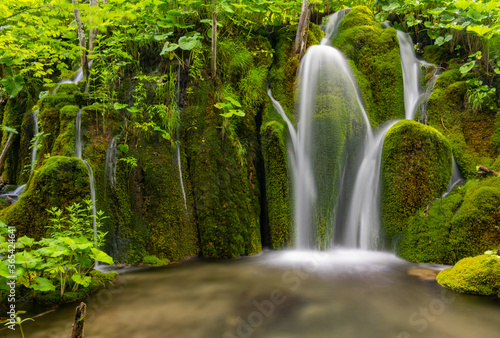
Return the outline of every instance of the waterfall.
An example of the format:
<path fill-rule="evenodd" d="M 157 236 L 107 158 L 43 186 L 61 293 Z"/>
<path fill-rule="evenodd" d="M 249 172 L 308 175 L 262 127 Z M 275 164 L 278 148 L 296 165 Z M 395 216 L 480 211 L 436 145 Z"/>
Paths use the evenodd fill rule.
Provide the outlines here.
<path fill-rule="evenodd" d="M 11 203 L 15 203 L 24 190 L 26 184 L 24 184 L 19 186 L 14 190 L 0 195 L 0 198 L 2 198 L 10 202 Z"/>
<path fill-rule="evenodd" d="M 380 177 L 382 153 L 385 136 L 387 132 L 397 121 L 394 121 L 387 124 L 376 132 L 374 137 L 366 141 L 363 160 L 356 176 L 355 184 L 347 218 L 345 236 L 341 244 L 347 247 L 361 248 L 367 250 L 374 250 L 378 248 L 378 242 L 381 225 L 380 218 Z"/>
<path fill-rule="evenodd" d="M 108 145 L 106 150 L 105 165 L 105 175 L 110 183 L 112 188 L 115 188 L 116 184 L 116 174 L 117 152 L 117 143 L 118 139 L 122 133 L 114 136 Z"/>
<path fill-rule="evenodd" d="M 75 125 L 75 157 L 80 158 L 82 158 L 82 147 L 81 126 L 81 109 L 79 109 L 77 113 Z"/>
<path fill-rule="evenodd" d="M 299 73 L 299 118 L 295 159 L 293 166 L 295 185 L 295 201 L 296 245 L 298 249 L 307 249 L 314 245 L 313 230 L 324 232 L 326 245 L 329 246 L 333 240 L 333 229 L 335 225 L 336 210 L 344 169 L 348 163 L 349 150 L 355 149 L 356 140 L 354 126 L 362 126 L 363 134 L 371 134 L 367 116 L 363 108 L 349 67 L 343 54 L 335 48 L 324 45 L 317 45 L 309 48 L 302 61 Z"/>
<path fill-rule="evenodd" d="M 37 152 L 38 140 L 38 135 L 39 131 L 38 124 L 38 116 L 39 110 L 37 109 L 33 112 L 34 132 L 34 142 L 32 146 L 31 161 L 31 173 L 34 169 L 34 167 L 36 163 Z"/>
<path fill-rule="evenodd" d="M 284 111 L 284 110 L 278 101 L 275 100 L 272 94 L 271 90 L 268 85 L 267 90 L 268 95 L 271 100 L 273 106 L 277 111 L 286 123 L 287 124 L 290 137 L 291 137 L 293 149 L 293 154 L 297 153 L 298 145 L 297 134 L 295 129 L 293 125 Z"/>
<path fill-rule="evenodd" d="M 175 140 L 176 146 L 177 160 L 179 175 L 181 190 L 183 198 L 185 209 L 187 212 L 187 203 L 186 196 L 183 179 L 181 163 L 180 146 L 180 120 L 181 118 L 179 101 L 180 103 L 180 79 L 181 65 L 179 60 L 179 68 L 177 78 L 177 89 L 176 93 L 177 111 L 178 115 L 177 117 L 176 138 L 176 142 Z"/>
<path fill-rule="evenodd" d="M 342 9 L 329 16 L 327 24 L 325 28 L 325 35 L 321 41 L 320 45 L 331 45 L 331 41 L 337 36 L 340 31 L 340 27 L 342 20 L 345 16 L 345 15 L 349 13 L 351 9 L 347 8 L 348 9 Z"/>
<path fill-rule="evenodd" d="M 420 75 L 420 64 L 416 58 L 411 37 L 406 33 L 397 30 L 397 35 L 400 45 L 400 54 L 403 73 L 404 89 L 405 113 L 405 118 L 413 121 L 420 95 L 419 87 Z"/>
<path fill-rule="evenodd" d="M 89 174 L 89 178 L 91 194 L 92 209 L 93 219 L 94 241 L 97 245 L 97 234 L 96 219 L 95 190 L 93 172 L 91 167 L 89 163 L 83 158 L 82 153 L 83 146 L 81 128 L 81 109 L 79 109 L 77 113 L 75 125 L 75 157 L 82 159 L 87 168 Z M 98 262 L 96 260 L 96 267 Z"/>
<path fill-rule="evenodd" d="M 452 156 L 452 160 L 453 164 L 452 169 L 452 176 L 448 185 L 447 188 L 446 192 L 442 195 L 442 198 L 446 197 L 453 189 L 453 188 L 463 180 L 463 177 L 461 176 L 459 168 L 454 156 Z"/>

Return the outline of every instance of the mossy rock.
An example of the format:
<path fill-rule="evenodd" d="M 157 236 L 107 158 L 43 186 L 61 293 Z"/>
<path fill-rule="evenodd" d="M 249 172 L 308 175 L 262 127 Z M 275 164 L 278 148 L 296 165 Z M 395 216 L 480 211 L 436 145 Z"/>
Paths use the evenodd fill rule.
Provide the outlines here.
<path fill-rule="evenodd" d="M 424 47 L 424 59 L 429 62 L 438 65 L 440 65 L 448 60 L 450 56 L 448 52 L 442 46 L 434 45 L 428 45 Z"/>
<path fill-rule="evenodd" d="M 452 172 L 452 157 L 451 146 L 444 136 L 435 129 L 410 120 L 404 120 L 395 124 L 386 134 L 382 156 L 382 182 L 383 186 L 382 205 L 382 223 L 390 238 L 406 228 L 407 218 L 415 214 L 418 209 L 428 204 L 432 199 L 441 195 L 448 185 Z"/>
<path fill-rule="evenodd" d="M 161 259 L 153 255 L 151 256 L 147 256 L 143 257 L 142 262 L 143 264 L 148 265 L 159 266 L 163 266 L 168 265 L 170 261 L 167 259 Z"/>
<path fill-rule="evenodd" d="M 484 295 L 498 295 L 500 298 L 500 260 L 499 256 L 492 254 L 485 254 L 474 257 L 465 258 L 456 263 L 456 265 L 451 268 L 441 271 L 437 276 L 438 283 L 454 291 L 462 293 L 468 293 Z"/>
<path fill-rule="evenodd" d="M 467 91 L 469 86 L 457 67 L 444 72 L 437 78 L 434 90 L 428 101 L 427 118 L 428 124 L 443 133 L 451 143 L 455 159 L 463 176 L 467 178 L 477 177 L 475 172 L 478 165 L 490 165 L 498 152 L 497 128 L 495 115 L 482 111 L 474 112 L 467 103 Z"/>
<path fill-rule="evenodd" d="M 348 59 L 352 68 L 363 96 L 366 110 L 372 126 L 376 126 L 390 119 L 401 118 L 405 116 L 403 79 L 400 58 L 400 49 L 395 28 L 382 29 L 380 24 L 376 22 L 371 12 L 367 7 L 359 6 L 352 9 L 342 20 L 340 33 L 333 41 L 333 46 L 341 50 Z"/>
<path fill-rule="evenodd" d="M 44 161 L 41 167 L 35 170 L 23 192 L 16 203 L 5 209 L 0 212 L 0 219 L 4 222 L 9 225 L 15 226 L 18 236 L 26 235 L 35 239 L 39 239 L 45 235 L 49 221 L 50 215 L 45 210 L 54 207 L 63 208 L 70 205 L 75 202 L 80 202 L 84 199 L 90 199 L 89 177 L 87 169 L 81 159 L 69 157 L 55 156 Z"/>
<path fill-rule="evenodd" d="M 261 130 L 262 142 L 262 150 L 264 158 L 265 168 L 267 208 L 269 233 L 269 240 L 272 248 L 277 249 L 289 246 L 292 240 L 291 235 L 291 210 L 290 206 L 291 200 L 290 195 L 291 191 L 290 186 L 286 144 L 287 132 L 287 128 L 284 124 L 277 121 L 271 121 L 262 126 Z"/>

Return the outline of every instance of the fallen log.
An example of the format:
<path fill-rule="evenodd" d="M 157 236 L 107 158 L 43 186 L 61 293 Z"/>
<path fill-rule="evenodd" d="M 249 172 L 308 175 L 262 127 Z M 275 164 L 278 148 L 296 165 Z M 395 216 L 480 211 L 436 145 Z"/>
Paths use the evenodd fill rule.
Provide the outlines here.
<path fill-rule="evenodd" d="M 499 173 L 493 170 L 487 168 L 482 165 L 481 165 L 476 169 L 479 171 L 476 171 L 477 174 L 486 175 L 490 174 L 499 175 Z"/>

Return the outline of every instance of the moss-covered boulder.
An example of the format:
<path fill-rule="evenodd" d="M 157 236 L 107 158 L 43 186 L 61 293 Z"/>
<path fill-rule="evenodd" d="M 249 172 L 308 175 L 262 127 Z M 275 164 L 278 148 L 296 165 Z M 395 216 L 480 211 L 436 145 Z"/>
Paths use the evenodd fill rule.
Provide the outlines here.
<path fill-rule="evenodd" d="M 457 292 L 464 293 L 468 293 L 484 295 L 498 295 L 500 298 L 500 256 L 493 253 L 487 254 L 462 259 L 453 267 L 440 272 L 437 277 L 437 281 L 442 285 Z"/>
<path fill-rule="evenodd" d="M 438 130 L 446 136 L 452 146 L 453 154 L 463 176 L 467 178 L 476 176 L 476 167 L 480 165 L 491 166 L 497 153 L 498 135 L 495 122 L 495 115 L 485 111 L 473 111 L 467 101 L 467 91 L 470 86 L 466 83 L 467 78 L 463 78 L 458 68 L 451 67 L 437 78 L 434 90 L 428 101 L 427 120 L 428 124 Z"/>
<path fill-rule="evenodd" d="M 35 239 L 39 239 L 45 235 L 47 228 L 49 216 L 46 209 L 53 207 L 63 208 L 70 205 L 75 202 L 79 202 L 85 198 L 90 199 L 89 175 L 86 167 L 81 159 L 71 157 L 53 156 L 43 162 L 42 166 L 35 171 L 17 202 L 0 212 L 0 219 L 7 224 L 15 226 L 18 236 L 26 235 Z"/>
<path fill-rule="evenodd" d="M 451 177 L 452 167 L 452 159 L 451 146 L 444 136 L 435 129 L 410 120 L 403 120 L 394 125 L 386 134 L 382 156 L 382 182 L 383 186 L 382 205 L 382 222 L 390 238 L 407 227 L 407 218 L 415 214 L 419 208 L 426 205 L 433 199 L 441 195 L 447 186 Z"/>
<path fill-rule="evenodd" d="M 361 6 L 353 8 L 342 20 L 340 34 L 333 40 L 333 45 L 342 51 L 349 60 L 364 98 L 367 113 L 372 125 L 376 126 L 390 119 L 401 118 L 405 117 L 404 92 L 399 43 L 395 28 L 383 29 L 375 19 L 372 13 L 367 7 Z"/>

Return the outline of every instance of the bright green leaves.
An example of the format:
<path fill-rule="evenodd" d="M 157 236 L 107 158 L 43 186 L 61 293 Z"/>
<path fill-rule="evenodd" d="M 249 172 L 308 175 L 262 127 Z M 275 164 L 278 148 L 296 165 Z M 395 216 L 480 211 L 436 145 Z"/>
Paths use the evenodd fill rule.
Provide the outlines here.
<path fill-rule="evenodd" d="M 0 80 L 0 82 L 9 96 L 12 98 L 16 96 L 23 89 L 24 83 L 24 78 L 20 75 L 16 75 L 14 76 L 8 76 Z"/>
<path fill-rule="evenodd" d="M 108 255 L 104 252 L 100 250 L 93 247 L 92 246 L 91 251 L 93 254 L 93 258 L 98 261 L 101 262 L 111 265 L 113 264 L 113 259 Z"/>
<path fill-rule="evenodd" d="M 42 277 L 37 277 L 33 280 L 33 284 L 29 285 L 29 289 L 30 288 L 37 291 L 54 291 L 56 288 L 50 280 L 46 278 Z"/>
<path fill-rule="evenodd" d="M 81 285 L 84 287 L 90 286 L 91 278 L 90 276 L 86 276 L 82 277 L 82 276 L 78 274 L 74 274 L 71 276 L 71 280 L 73 280 L 76 284 Z"/>
<path fill-rule="evenodd" d="M 200 34 L 196 32 L 191 36 L 184 36 L 179 39 L 179 47 L 184 50 L 191 50 L 196 47 L 201 48 L 200 35 Z"/>
<path fill-rule="evenodd" d="M 447 34 L 445 37 L 441 36 L 440 36 L 435 40 L 435 44 L 440 46 L 444 44 L 444 43 L 449 41 L 452 40 L 453 36 L 452 34 Z"/>
<path fill-rule="evenodd" d="M 169 53 L 175 51 L 179 46 L 178 44 L 172 43 L 168 41 L 165 43 L 161 52 L 160 55 L 164 55 L 165 53 Z"/>

